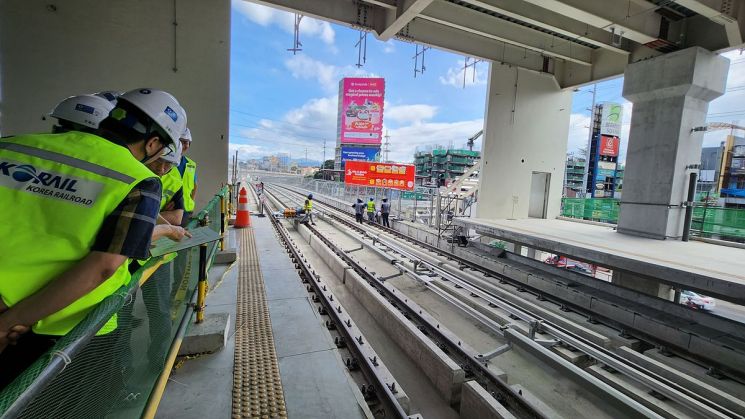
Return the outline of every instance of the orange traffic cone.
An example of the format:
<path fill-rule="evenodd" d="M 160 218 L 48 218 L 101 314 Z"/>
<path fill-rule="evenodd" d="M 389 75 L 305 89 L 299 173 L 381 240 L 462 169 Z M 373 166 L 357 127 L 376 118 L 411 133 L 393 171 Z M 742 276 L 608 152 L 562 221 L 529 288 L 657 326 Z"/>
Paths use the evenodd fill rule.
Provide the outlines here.
<path fill-rule="evenodd" d="M 245 188 L 241 188 L 239 195 L 237 212 L 236 219 L 234 224 L 234 228 L 240 228 L 247 227 L 251 226 L 250 215 L 248 208 L 248 200 L 247 193 Z"/>

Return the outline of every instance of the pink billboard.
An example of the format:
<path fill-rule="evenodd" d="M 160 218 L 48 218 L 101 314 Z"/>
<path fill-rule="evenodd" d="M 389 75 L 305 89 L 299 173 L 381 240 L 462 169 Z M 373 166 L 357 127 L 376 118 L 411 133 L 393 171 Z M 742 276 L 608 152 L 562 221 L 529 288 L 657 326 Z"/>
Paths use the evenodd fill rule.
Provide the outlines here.
<path fill-rule="evenodd" d="M 380 145 L 382 139 L 383 113 L 385 86 L 385 80 L 381 78 L 345 78 L 340 81 L 338 126 L 339 144 L 369 144 Z"/>

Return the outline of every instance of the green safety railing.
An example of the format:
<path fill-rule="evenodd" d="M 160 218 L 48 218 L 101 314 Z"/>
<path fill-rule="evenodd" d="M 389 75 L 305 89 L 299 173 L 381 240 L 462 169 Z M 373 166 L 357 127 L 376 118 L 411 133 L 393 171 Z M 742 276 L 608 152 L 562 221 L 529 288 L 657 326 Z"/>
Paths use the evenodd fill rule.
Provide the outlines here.
<path fill-rule="evenodd" d="M 124 418 L 141 417 L 156 383 L 166 367 L 166 358 L 176 337 L 192 317 L 199 274 L 200 250 L 198 246 L 180 251 L 174 259 L 172 255 L 151 258 L 146 264 L 133 274 L 131 282 L 106 298 L 94 309 L 69 333 L 58 340 L 53 347 L 0 392 L 0 412 L 3 418 Z M 225 202 L 231 197 L 228 187 L 224 187 L 189 224 L 189 229 L 204 224 L 219 233 L 224 227 Z M 117 320 L 117 328 L 108 334 L 96 336 L 101 327 L 115 315 Z M 214 242 L 208 245 L 208 261 L 210 265 L 220 243 Z"/>
<path fill-rule="evenodd" d="M 577 218 L 602 222 L 616 223 L 618 219 L 619 207 L 619 201 L 611 198 L 562 198 L 562 215 L 566 217 Z"/>
<path fill-rule="evenodd" d="M 745 209 L 714 207 L 697 203 L 693 210 L 691 229 L 697 236 L 732 241 L 745 241 Z M 562 198 L 562 216 L 609 223 L 617 224 L 620 207 L 620 200 L 608 198 Z"/>

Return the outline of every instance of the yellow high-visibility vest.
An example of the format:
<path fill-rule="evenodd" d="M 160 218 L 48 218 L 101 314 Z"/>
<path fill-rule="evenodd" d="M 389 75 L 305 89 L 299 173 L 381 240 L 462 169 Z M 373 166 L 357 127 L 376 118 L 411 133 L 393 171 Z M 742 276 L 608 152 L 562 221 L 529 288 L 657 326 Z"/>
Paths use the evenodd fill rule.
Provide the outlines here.
<path fill-rule="evenodd" d="M 136 185 L 148 178 L 157 178 L 153 173 L 133 157 L 128 149 L 92 134 L 72 131 L 61 134 L 42 134 L 11 137 L 0 140 L 0 202 L 4 202 L 3 212 L 6 222 L 0 223 L 0 252 L 4 260 L 0 265 L 0 294 L 6 305 L 12 306 L 38 291 L 89 254 L 102 224 Z M 125 262 L 113 275 L 92 291 L 66 307 L 36 322 L 31 328 L 37 334 L 64 335 L 74 328 L 97 304 L 132 280 Z M 115 316 L 98 333 L 108 333 L 116 328 Z"/>

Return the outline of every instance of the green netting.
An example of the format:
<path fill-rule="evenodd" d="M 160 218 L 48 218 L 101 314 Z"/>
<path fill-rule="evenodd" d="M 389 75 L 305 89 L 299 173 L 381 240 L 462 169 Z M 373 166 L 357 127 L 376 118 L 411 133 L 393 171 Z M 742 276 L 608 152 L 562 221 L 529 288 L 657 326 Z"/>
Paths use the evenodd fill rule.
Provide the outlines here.
<path fill-rule="evenodd" d="M 188 306 L 192 299 L 198 281 L 199 247 L 180 251 L 174 259 L 160 266 L 140 289 L 137 285 L 144 271 L 160 262 L 162 258 L 152 258 L 134 274 L 131 283 L 105 299 L 77 326 L 0 393 L 0 412 L 11 417 L 32 418 L 46 417 L 61 418 L 129 418 L 141 416 L 157 378 L 164 369 L 166 357 L 183 317 L 193 315 Z M 194 227 L 203 222 L 219 233 L 221 219 L 220 196 L 227 196 L 227 187 L 223 189 L 188 226 Z M 95 336 L 100 327 L 115 314 L 117 318 L 117 330 L 105 335 Z M 209 253 L 210 261 L 214 256 L 217 244 L 212 242 Z"/>
<path fill-rule="evenodd" d="M 691 226 L 691 230 L 698 231 L 701 235 L 706 237 L 740 241 L 745 240 L 745 210 L 740 209 L 701 207 L 695 207 L 693 213 Z"/>
<path fill-rule="evenodd" d="M 739 209 L 703 206 L 699 204 L 693 210 L 691 229 L 695 234 L 705 237 L 736 241 L 745 241 L 745 210 Z M 612 223 L 617 223 L 620 205 L 619 200 L 607 198 L 562 198 L 562 216 Z"/>
<path fill-rule="evenodd" d="M 566 217 L 579 218 L 604 222 L 616 223 L 618 219 L 619 205 L 619 201 L 611 198 L 562 198 L 562 215 Z"/>

